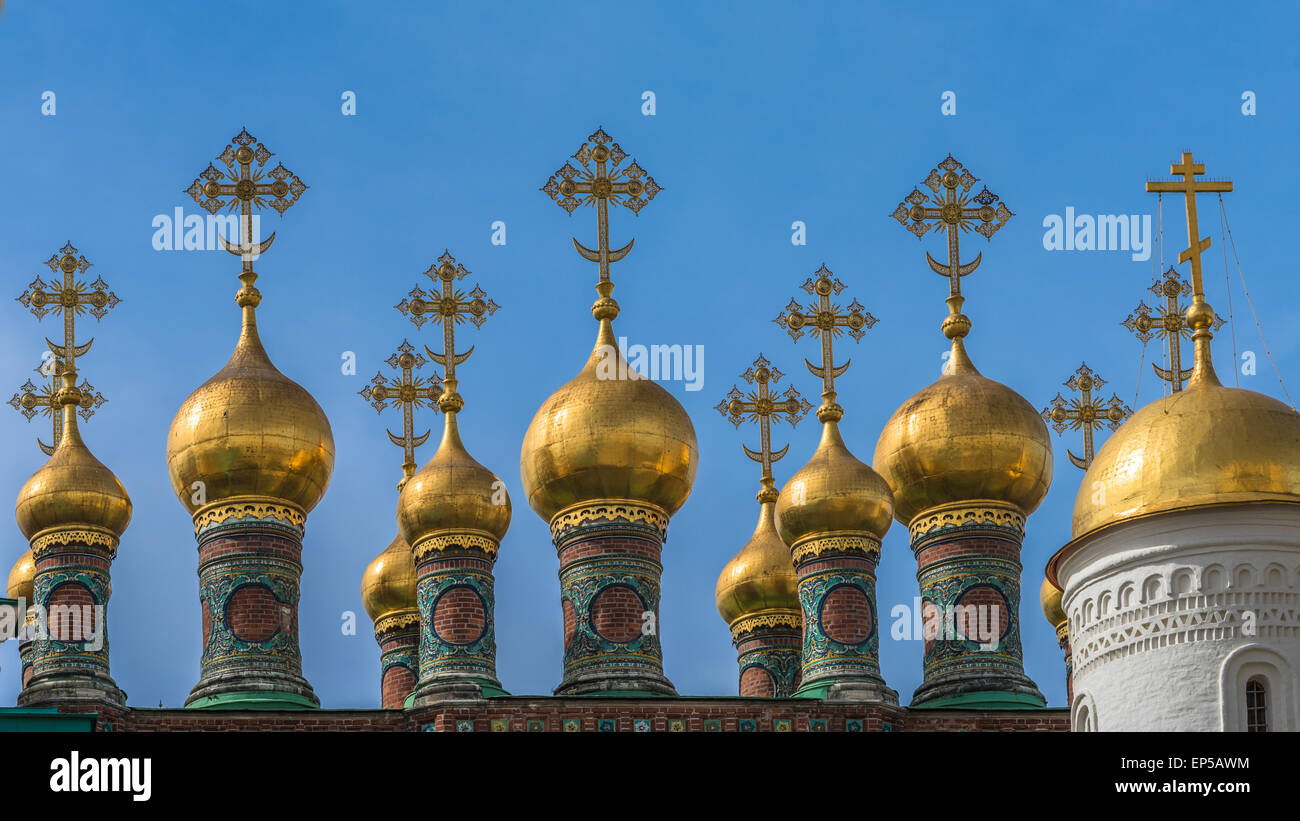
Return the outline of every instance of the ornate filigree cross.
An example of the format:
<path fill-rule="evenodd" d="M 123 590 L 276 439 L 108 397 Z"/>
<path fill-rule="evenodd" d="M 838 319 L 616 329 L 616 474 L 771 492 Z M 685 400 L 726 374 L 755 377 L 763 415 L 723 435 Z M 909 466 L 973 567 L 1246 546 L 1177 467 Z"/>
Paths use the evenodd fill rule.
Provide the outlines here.
<path fill-rule="evenodd" d="M 1093 431 L 1105 425 L 1114 431 L 1133 411 L 1114 394 L 1107 402 L 1093 396 L 1093 392 L 1107 383 L 1083 363 L 1064 385 L 1071 390 L 1080 393 L 1080 398 L 1066 400 L 1059 392 L 1049 405 L 1041 411 L 1041 417 L 1057 431 L 1058 435 L 1063 434 L 1067 427 L 1071 430 L 1083 430 L 1084 456 L 1081 458 L 1067 450 L 1067 455 L 1072 464 L 1086 471 L 1094 457 Z"/>
<path fill-rule="evenodd" d="M 75 319 L 84 313 L 89 313 L 99 321 L 120 301 L 101 277 L 88 286 L 83 281 L 76 279 L 76 274 L 84 273 L 92 264 L 69 242 L 45 263 L 52 271 L 61 275 L 61 280 L 46 282 L 37 277 L 17 299 L 40 320 L 50 312 L 63 316 L 64 340 L 62 346 L 46 338 L 49 350 L 59 361 L 60 373 L 65 367 L 75 372 L 75 359 L 90 350 L 93 338 L 80 346 L 75 343 Z"/>
<path fill-rule="evenodd" d="M 29 422 L 39 413 L 52 419 L 52 444 L 46 445 L 38 436 L 38 446 L 45 455 L 52 455 L 62 435 L 63 415 L 59 411 L 61 404 L 57 400 L 62 363 L 55 358 L 44 362 L 34 370 L 43 376 L 51 377 L 50 381 L 39 386 L 28 380 L 20 388 L 21 393 L 15 393 L 8 403 L 27 418 Z M 86 422 L 108 400 L 84 379 L 78 387 L 79 396 L 77 411 Z"/>
<path fill-rule="evenodd" d="M 598 249 L 588 249 L 573 238 L 574 246 L 582 257 L 599 265 L 598 293 L 607 299 L 613 287 L 610 281 L 610 264 L 622 260 L 632 248 L 634 239 L 618 250 L 610 251 L 608 205 L 622 205 L 636 214 L 663 189 L 633 160 L 627 167 L 619 167 L 628 154 L 599 127 L 572 157 L 578 161 L 580 168 L 567 161 L 546 183 L 541 189 L 570 214 L 580 205 L 596 205 L 598 228 Z"/>
<path fill-rule="evenodd" d="M 840 366 L 834 365 L 833 340 L 846 330 L 857 343 L 878 320 L 864 309 L 856 299 L 849 305 L 847 314 L 831 298 L 844 290 L 845 285 L 823 264 L 818 270 L 801 285 L 802 289 L 818 299 L 804 307 L 794 298 L 774 321 L 784 328 L 796 342 L 806 331 L 819 337 L 821 344 L 821 365 L 817 366 L 805 358 L 805 363 L 811 373 L 823 380 L 823 410 L 835 407 L 834 379 L 846 372 L 851 360 Z"/>
<path fill-rule="evenodd" d="M 742 448 L 748 457 L 762 465 L 762 486 L 765 492 L 774 488 L 772 464 L 784 457 L 788 450 L 788 444 L 779 451 L 772 452 L 770 422 L 788 421 L 794 428 L 812 406 L 791 386 L 777 397 L 773 397 L 769 386 L 780 381 L 784 374 L 773 366 L 760 354 L 751 367 L 740 376 L 747 382 L 758 387 L 746 395 L 735 386 L 715 408 L 738 428 L 746 420 L 757 423 L 760 430 L 760 449 L 754 452 L 742 443 Z"/>
<path fill-rule="evenodd" d="M 1183 180 L 1169 181 L 1147 181 L 1145 190 L 1151 193 L 1180 192 L 1185 195 L 1187 233 L 1189 247 L 1180 253 L 1178 262 L 1191 261 L 1193 302 L 1199 303 L 1204 301 L 1201 262 L 1201 253 L 1211 246 L 1211 238 L 1200 239 L 1195 194 L 1215 192 L 1224 193 L 1233 191 L 1233 182 L 1225 180 L 1208 180 L 1198 181 L 1194 178 L 1205 173 L 1204 164 L 1194 163 L 1192 152 L 1182 152 L 1182 162 L 1171 164 L 1170 175 L 1181 176 Z"/>
<path fill-rule="evenodd" d="M 1137 307 L 1121 324 L 1136 336 L 1144 345 L 1157 335 L 1165 344 L 1170 368 L 1166 369 L 1153 362 L 1152 366 L 1156 374 L 1163 380 L 1170 383 L 1173 392 L 1181 392 L 1184 381 L 1191 377 L 1194 369 L 1181 367 L 1181 342 L 1183 337 L 1191 339 L 1192 329 L 1185 319 L 1186 306 L 1179 303 L 1179 297 L 1189 296 L 1192 292 L 1191 284 L 1181 279 L 1176 268 L 1170 266 L 1160 281 L 1149 287 L 1152 293 L 1163 299 L 1164 304 L 1153 311 L 1141 301 Z M 1216 331 L 1226 322 L 1223 318 L 1216 315 L 1212 327 Z"/>
<path fill-rule="evenodd" d="M 241 239 L 239 247 L 219 236 L 222 246 L 230 253 L 241 256 L 243 274 L 251 274 L 253 261 L 273 244 L 275 233 L 254 246 L 251 217 L 254 207 L 265 208 L 268 204 L 281 215 L 295 203 L 308 186 L 280 163 L 268 173 L 263 166 L 273 154 L 243 128 L 218 157 L 226 169 L 219 169 L 210 163 L 186 191 L 201 207 L 213 214 L 223 209 L 233 211 L 238 208 L 241 218 Z"/>
<path fill-rule="evenodd" d="M 443 255 L 424 273 L 440 286 L 431 296 L 417 285 L 395 308 L 420 328 L 428 317 L 443 327 L 443 353 L 438 353 L 425 346 L 426 353 L 445 368 L 444 392 L 438 399 L 439 407 L 445 412 L 458 412 L 463 406 L 463 400 L 457 392 L 456 366 L 468 359 L 474 350 L 473 346 L 460 355 L 455 352 L 455 325 L 467 319 L 478 328 L 500 308 L 478 285 L 468 295 L 456 289 L 454 283 L 471 273 L 446 250 Z"/>
<path fill-rule="evenodd" d="M 386 407 L 401 407 L 403 415 L 403 434 L 398 436 L 386 430 L 389 440 L 404 450 L 403 482 L 413 476 L 417 467 L 414 456 L 415 448 L 425 443 L 430 435 L 429 430 L 418 436 L 414 435 L 414 410 L 434 404 L 443 390 L 443 385 L 436 372 L 428 380 L 413 373 L 428 363 L 405 339 L 395 353 L 386 360 L 388 366 L 401 372 L 400 379 L 386 378 L 379 372 L 359 394 L 381 414 Z"/>

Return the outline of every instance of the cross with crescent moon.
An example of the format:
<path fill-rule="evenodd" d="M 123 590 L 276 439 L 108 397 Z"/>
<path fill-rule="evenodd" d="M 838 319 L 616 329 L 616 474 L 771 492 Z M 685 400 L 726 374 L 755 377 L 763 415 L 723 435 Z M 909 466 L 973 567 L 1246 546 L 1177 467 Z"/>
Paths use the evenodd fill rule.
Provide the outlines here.
<path fill-rule="evenodd" d="M 1058 392 L 1048 407 L 1041 411 L 1042 418 L 1056 430 L 1058 435 L 1063 434 L 1067 427 L 1072 430 L 1083 430 L 1084 454 L 1082 458 L 1067 450 L 1067 456 L 1073 465 L 1086 471 L 1093 461 L 1094 453 L 1093 431 L 1103 426 L 1115 431 L 1132 412 L 1114 393 L 1108 402 L 1095 397 L 1092 392 L 1107 383 L 1084 363 L 1064 384 L 1069 390 L 1080 393 L 1080 398 L 1067 400 Z"/>
<path fill-rule="evenodd" d="M 855 299 L 849 306 L 846 314 L 830 298 L 844 291 L 845 285 L 823 264 L 801 287 L 809 294 L 817 297 L 817 301 L 804 307 L 796 300 L 792 299 L 785 309 L 774 321 L 784 328 L 796 342 L 806 330 L 820 338 L 822 351 L 820 367 L 805 358 L 805 363 L 810 372 L 823 380 L 823 410 L 835 407 L 834 379 L 846 372 L 851 360 L 840 366 L 834 364 L 833 339 L 845 331 L 857 342 L 878 320 Z"/>
<path fill-rule="evenodd" d="M 1153 361 L 1152 366 L 1158 377 L 1171 384 L 1172 392 L 1181 392 L 1184 381 L 1191 377 L 1194 369 L 1181 367 L 1181 341 L 1184 336 L 1190 339 L 1193 329 L 1184 317 L 1185 307 L 1179 303 L 1179 296 L 1186 297 L 1192 293 L 1192 286 L 1181 278 L 1176 268 L 1170 265 L 1160 281 L 1150 286 L 1150 291 L 1163 300 L 1165 304 L 1154 311 L 1141 301 L 1137 307 L 1121 324 L 1136 336 L 1144 345 L 1157 335 L 1165 342 L 1170 368 L 1162 368 Z M 1212 327 L 1217 331 L 1226 321 L 1216 314 Z"/>
<path fill-rule="evenodd" d="M 772 397 L 769 385 L 780 381 L 784 374 L 773 366 L 760 354 L 751 367 L 740 376 L 747 382 L 758 387 L 746 395 L 735 386 L 715 408 L 738 428 L 745 421 L 756 422 L 760 429 L 761 442 L 759 451 L 751 450 L 742 443 L 742 448 L 748 457 L 762 465 L 762 485 L 764 492 L 773 490 L 772 464 L 786 455 L 789 445 L 776 452 L 771 451 L 770 422 L 788 421 L 794 428 L 812 406 L 792 386 L 778 397 Z"/>
<path fill-rule="evenodd" d="M 405 339 L 395 353 L 385 361 L 390 367 L 401 372 L 400 379 L 386 378 L 379 372 L 359 394 L 381 414 L 386 407 L 401 407 L 403 414 L 403 432 L 400 437 L 386 430 L 390 442 L 404 449 L 403 482 L 413 476 L 417 467 L 413 450 L 427 441 L 430 430 L 418 436 L 414 435 L 414 409 L 434 404 L 443 391 L 443 384 L 436 373 L 427 381 L 413 372 L 428 363 Z"/>
<path fill-rule="evenodd" d="M 38 446 L 45 455 L 52 455 L 62 435 L 63 417 L 57 397 L 62 362 L 56 358 L 43 361 L 34 371 L 42 375 L 51 377 L 51 381 L 38 386 L 29 380 L 19 387 L 22 393 L 15 393 L 8 403 L 27 418 L 29 422 L 39 413 L 52 417 L 52 444 L 46 445 L 38 436 Z M 84 379 L 78 387 L 79 398 L 77 411 L 86 422 L 108 400 Z"/>

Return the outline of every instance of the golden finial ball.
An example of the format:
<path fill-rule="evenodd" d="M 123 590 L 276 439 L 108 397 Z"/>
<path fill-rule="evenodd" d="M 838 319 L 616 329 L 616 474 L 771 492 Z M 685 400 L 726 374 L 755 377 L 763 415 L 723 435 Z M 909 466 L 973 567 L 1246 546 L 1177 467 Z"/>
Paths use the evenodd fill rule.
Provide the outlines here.
<path fill-rule="evenodd" d="M 1207 303 L 1203 302 L 1193 302 L 1187 309 L 1184 316 L 1188 326 L 1195 330 L 1211 327 L 1215 320 L 1215 313 L 1212 307 Z"/>

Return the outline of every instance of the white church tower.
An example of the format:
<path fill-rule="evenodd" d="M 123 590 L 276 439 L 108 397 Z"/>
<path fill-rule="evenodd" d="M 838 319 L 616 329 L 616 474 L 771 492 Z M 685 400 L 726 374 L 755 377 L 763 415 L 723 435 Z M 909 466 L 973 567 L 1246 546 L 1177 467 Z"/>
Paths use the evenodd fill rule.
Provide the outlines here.
<path fill-rule="evenodd" d="M 1211 243 L 1198 237 L 1195 192 L 1231 190 L 1231 182 L 1194 181 L 1204 170 L 1187 152 L 1171 170 L 1180 181 L 1148 184 L 1147 191 L 1182 191 L 1187 201 L 1189 248 L 1179 258 L 1192 263 L 1193 302 L 1184 315 L 1194 339 L 1194 369 L 1187 387 L 1140 409 L 1103 445 L 1084 477 L 1073 511 L 1072 540 L 1048 562 L 1047 576 L 1063 593 L 1072 661 L 1071 723 L 1073 731 L 1300 731 L 1300 415 L 1283 403 L 1259 393 L 1222 386 L 1212 367 L 1210 343 L 1216 315 L 1204 298 L 1199 256 Z"/>

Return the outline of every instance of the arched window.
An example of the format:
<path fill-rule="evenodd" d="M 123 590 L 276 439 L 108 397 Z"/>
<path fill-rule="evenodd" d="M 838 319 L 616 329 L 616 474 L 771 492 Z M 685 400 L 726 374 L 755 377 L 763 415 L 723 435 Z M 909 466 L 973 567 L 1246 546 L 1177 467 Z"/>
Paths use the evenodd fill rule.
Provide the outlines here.
<path fill-rule="evenodd" d="M 1268 694 L 1266 682 L 1260 677 L 1256 676 L 1249 679 L 1245 688 L 1247 732 L 1268 732 Z"/>

